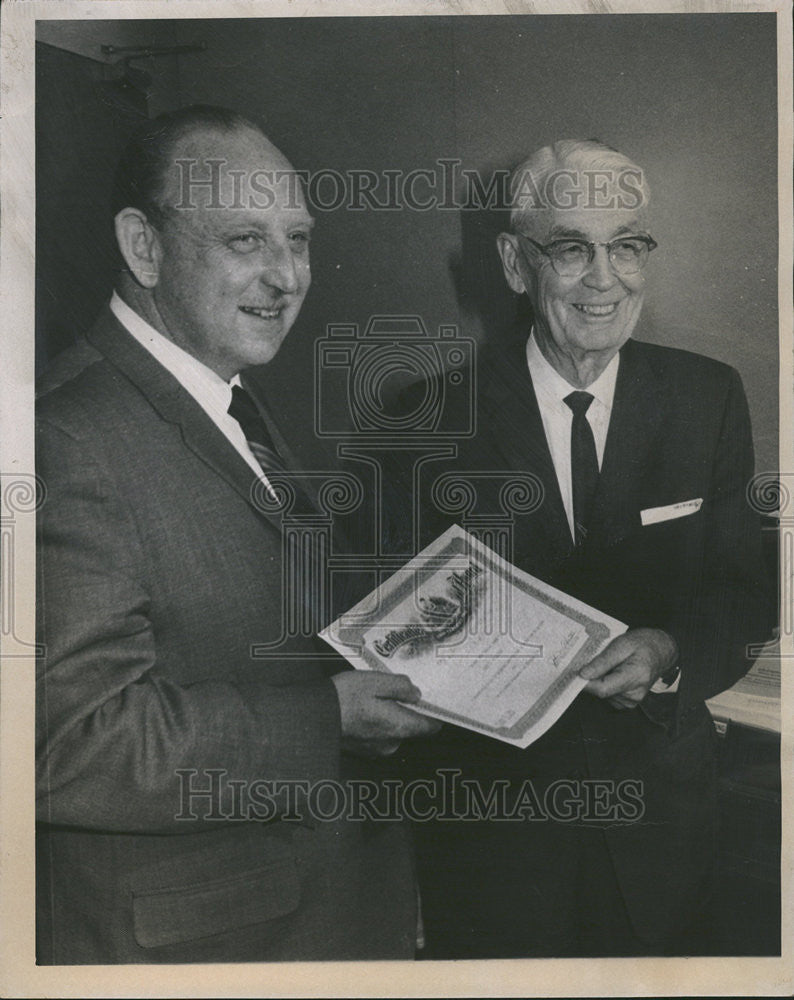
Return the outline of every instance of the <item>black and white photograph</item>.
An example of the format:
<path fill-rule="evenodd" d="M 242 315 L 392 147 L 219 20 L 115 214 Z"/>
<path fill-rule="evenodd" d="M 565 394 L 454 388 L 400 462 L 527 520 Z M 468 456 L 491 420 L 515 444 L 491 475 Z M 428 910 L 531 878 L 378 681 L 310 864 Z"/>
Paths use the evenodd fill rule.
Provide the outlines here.
<path fill-rule="evenodd" d="M 788 666 L 794 656 L 794 465 L 792 419 L 791 7 L 787 4 L 476 4 L 402 5 L 44 2 L 11 1 L 4 9 L 2 143 L 3 452 L 2 456 L 3 856 L 4 995 L 166 995 L 457 996 L 791 994 L 791 864 L 785 838 L 792 780 Z"/>

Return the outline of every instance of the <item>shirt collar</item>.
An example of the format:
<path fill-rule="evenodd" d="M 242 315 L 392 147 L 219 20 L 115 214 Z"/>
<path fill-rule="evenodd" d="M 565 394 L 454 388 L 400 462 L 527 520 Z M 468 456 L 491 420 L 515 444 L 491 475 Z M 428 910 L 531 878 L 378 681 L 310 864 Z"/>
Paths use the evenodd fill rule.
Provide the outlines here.
<path fill-rule="evenodd" d="M 544 356 L 537 343 L 534 327 L 527 342 L 526 355 L 529 370 L 535 392 L 560 403 L 576 388 L 560 375 Z M 597 379 L 587 387 L 586 391 L 592 394 L 595 399 L 610 411 L 612 407 L 621 353 L 617 352 Z"/>
<path fill-rule="evenodd" d="M 231 385 L 240 383 L 237 375 L 229 384 L 215 372 L 159 332 L 133 309 L 114 290 L 109 307 L 118 320 L 137 341 L 144 347 L 200 402 L 211 401 L 224 410 L 228 409 L 231 399 Z"/>

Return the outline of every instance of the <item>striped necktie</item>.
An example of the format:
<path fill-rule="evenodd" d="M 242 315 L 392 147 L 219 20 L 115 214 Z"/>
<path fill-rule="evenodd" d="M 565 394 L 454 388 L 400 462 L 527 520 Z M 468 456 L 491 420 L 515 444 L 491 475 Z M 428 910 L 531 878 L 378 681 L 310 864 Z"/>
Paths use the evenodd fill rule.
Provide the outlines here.
<path fill-rule="evenodd" d="M 250 394 L 238 384 L 232 387 L 232 399 L 228 412 L 239 424 L 246 438 L 249 448 L 266 475 L 272 472 L 286 472 L 286 467 Z"/>

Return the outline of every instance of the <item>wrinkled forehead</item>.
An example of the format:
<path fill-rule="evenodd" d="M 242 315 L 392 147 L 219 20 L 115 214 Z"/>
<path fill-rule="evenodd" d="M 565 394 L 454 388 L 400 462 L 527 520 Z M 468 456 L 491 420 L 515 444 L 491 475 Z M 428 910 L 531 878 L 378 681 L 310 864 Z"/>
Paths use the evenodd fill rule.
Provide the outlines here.
<path fill-rule="evenodd" d="M 621 235 L 649 233 L 649 220 L 646 208 L 590 208 L 564 209 L 553 208 L 527 213 L 515 223 L 516 228 L 541 244 L 563 238 L 576 238 L 594 242 L 607 242 Z"/>
<path fill-rule="evenodd" d="M 249 129 L 226 132 L 206 131 L 192 134 L 182 139 L 171 152 L 166 165 L 163 198 L 167 210 L 182 214 L 191 210 L 220 212 L 285 211 L 308 215 L 299 176 L 286 158 L 265 136 Z"/>

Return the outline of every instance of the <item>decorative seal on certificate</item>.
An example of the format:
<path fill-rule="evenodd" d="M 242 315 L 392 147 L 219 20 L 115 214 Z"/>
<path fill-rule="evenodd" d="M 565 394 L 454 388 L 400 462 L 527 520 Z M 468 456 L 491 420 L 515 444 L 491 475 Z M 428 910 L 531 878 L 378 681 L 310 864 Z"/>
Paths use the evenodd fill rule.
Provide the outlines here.
<path fill-rule="evenodd" d="M 374 642 L 374 647 L 378 654 L 385 658 L 389 657 L 398 649 L 404 647 L 409 654 L 413 654 L 426 645 L 438 643 L 460 631 L 470 618 L 484 585 L 483 570 L 479 565 L 471 564 L 461 572 L 453 571 L 447 578 L 451 596 L 419 596 L 417 600 L 419 607 L 419 622 L 388 632 L 384 638 Z"/>

